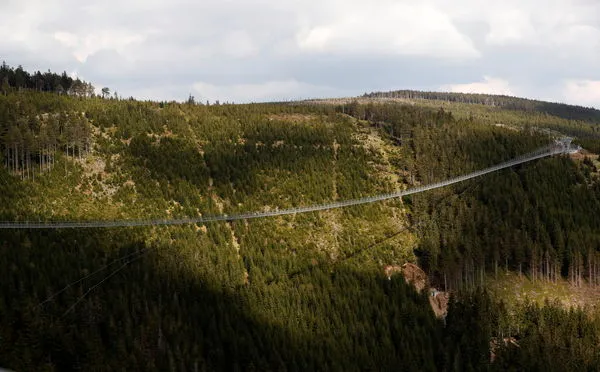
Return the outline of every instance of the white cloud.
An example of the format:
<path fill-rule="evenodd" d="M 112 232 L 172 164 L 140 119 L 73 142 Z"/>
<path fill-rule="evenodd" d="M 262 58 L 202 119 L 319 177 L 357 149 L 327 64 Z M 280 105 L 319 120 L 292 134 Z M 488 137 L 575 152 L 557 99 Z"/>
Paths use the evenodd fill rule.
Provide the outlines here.
<path fill-rule="evenodd" d="M 79 38 L 75 35 L 71 33 L 67 32 L 59 31 L 54 33 L 54 38 L 58 41 L 62 43 L 64 45 L 70 48 L 74 48 L 78 47 L 79 43 Z"/>
<path fill-rule="evenodd" d="M 600 109 L 600 80 L 567 80 L 564 85 L 563 96 L 566 102 L 570 102 L 576 104 L 589 107 L 595 107 Z"/>
<path fill-rule="evenodd" d="M 2 42 L 9 43 L 17 43 L 21 45 L 25 48 L 39 48 L 43 46 L 37 26 L 44 21 L 44 6 L 43 1 L 37 0 L 33 0 L 29 2 L 9 1 L 3 0 L 0 13 L 0 33 L 2 36 Z"/>
<path fill-rule="evenodd" d="M 521 9 L 510 8 L 503 9 L 492 14 L 489 18 L 490 31 L 486 36 L 487 43 L 500 45 L 507 44 L 524 42 L 529 43 L 535 43 L 538 36 L 528 13 Z"/>
<path fill-rule="evenodd" d="M 483 81 L 479 82 L 446 85 L 439 87 L 443 91 L 466 93 L 471 93 L 494 94 L 514 96 L 513 92 L 508 81 L 498 78 L 485 76 Z"/>
<path fill-rule="evenodd" d="M 563 99 L 563 80 L 575 76 L 584 80 L 599 81 L 600 74 L 600 0 L 507 0 L 494 2 L 475 0 L 427 0 L 420 2 L 405 0 L 264 0 L 211 2 L 187 0 L 0 0 L 0 60 L 32 70 L 79 71 L 92 82 L 102 82 L 126 95 L 139 93 L 149 97 L 186 99 L 194 81 L 207 82 L 213 93 L 208 99 L 245 100 L 280 99 L 318 95 L 337 95 L 377 90 L 383 87 L 428 89 L 452 81 L 474 83 L 453 85 L 449 88 L 512 94 L 518 81 L 518 92 L 559 100 Z M 512 84 L 497 78 L 480 79 L 485 74 L 507 78 Z M 257 97 L 247 96 L 249 91 L 256 91 Z"/>
<path fill-rule="evenodd" d="M 241 103 L 252 102 L 296 100 L 301 99 L 336 96 L 345 93 L 340 90 L 324 86 L 318 86 L 297 81 L 292 79 L 277 81 L 270 81 L 262 83 L 252 84 L 240 84 L 218 85 L 202 82 L 197 82 L 192 86 L 197 94 L 196 98 L 200 100 L 204 100 Z"/>
<path fill-rule="evenodd" d="M 246 31 L 242 30 L 237 30 L 228 33 L 222 41 L 220 49 L 221 53 L 237 58 L 242 58 L 251 57 L 257 55 L 259 48 L 256 46 L 254 41 Z"/>
<path fill-rule="evenodd" d="M 584 51 L 592 44 L 598 45 L 600 41 L 600 2 L 589 0 L 555 0 L 551 1 L 539 0 L 508 0 L 492 2 L 487 2 L 476 0 L 463 0 L 456 2 L 445 2 L 440 0 L 436 2 L 451 19 L 458 22 L 477 22 L 485 24 L 487 29 L 483 35 L 486 43 L 490 46 L 502 46 L 519 45 L 552 48 L 559 47 L 565 49 Z"/>
<path fill-rule="evenodd" d="M 80 36 L 69 32 L 59 31 L 54 33 L 54 38 L 65 46 L 71 50 L 76 59 L 80 62 L 85 62 L 89 56 L 94 54 L 101 50 L 114 50 L 121 53 L 133 44 L 137 44 L 142 42 L 146 39 L 145 35 L 138 34 L 123 30 L 101 30 L 96 32 Z"/>
<path fill-rule="evenodd" d="M 334 7 L 330 17 L 318 23 L 309 18 L 305 23 L 317 23 L 306 26 L 296 34 L 300 50 L 325 53 L 368 54 L 413 55 L 446 58 L 469 58 L 478 57 L 479 53 L 473 45 L 469 38 L 459 32 L 446 14 L 430 4 L 381 0 L 376 2 L 352 1 L 339 2 L 334 0 L 328 3 L 339 5 Z"/>

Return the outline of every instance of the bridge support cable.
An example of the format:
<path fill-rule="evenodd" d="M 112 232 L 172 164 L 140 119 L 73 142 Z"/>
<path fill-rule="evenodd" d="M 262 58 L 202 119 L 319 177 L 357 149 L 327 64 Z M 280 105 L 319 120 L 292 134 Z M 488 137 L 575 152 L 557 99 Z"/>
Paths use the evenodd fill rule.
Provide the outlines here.
<path fill-rule="evenodd" d="M 47 221 L 43 222 L 25 221 L 18 221 L 0 222 L 0 229 L 51 229 L 74 228 L 101 228 L 120 227 L 185 225 L 186 224 L 202 224 L 211 222 L 243 220 L 326 210 L 370 203 L 406 196 L 458 183 L 506 168 L 538 159 L 555 155 L 576 152 L 579 148 L 573 148 L 569 142 L 561 140 L 552 145 L 541 148 L 535 151 L 485 169 L 431 184 L 420 186 L 397 192 L 329 203 L 271 211 L 260 211 L 231 215 L 226 214 L 205 216 L 194 218 L 170 219 L 128 220 L 80 221 Z"/>

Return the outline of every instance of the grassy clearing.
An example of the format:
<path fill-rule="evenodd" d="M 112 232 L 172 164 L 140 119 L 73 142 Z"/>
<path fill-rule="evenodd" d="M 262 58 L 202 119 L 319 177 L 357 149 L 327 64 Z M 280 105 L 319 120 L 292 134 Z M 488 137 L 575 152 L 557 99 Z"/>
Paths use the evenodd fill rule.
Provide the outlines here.
<path fill-rule="evenodd" d="M 539 280 L 533 281 L 527 276 L 512 272 L 499 271 L 497 276 L 492 275 L 488 277 L 486 284 L 493 296 L 509 305 L 514 305 L 529 300 L 541 305 L 545 305 L 546 301 L 557 302 L 568 308 L 575 307 L 590 307 L 594 308 L 600 306 L 600 288 L 596 286 L 590 286 L 585 284 L 580 287 L 575 286 L 563 279 L 553 282 Z"/>

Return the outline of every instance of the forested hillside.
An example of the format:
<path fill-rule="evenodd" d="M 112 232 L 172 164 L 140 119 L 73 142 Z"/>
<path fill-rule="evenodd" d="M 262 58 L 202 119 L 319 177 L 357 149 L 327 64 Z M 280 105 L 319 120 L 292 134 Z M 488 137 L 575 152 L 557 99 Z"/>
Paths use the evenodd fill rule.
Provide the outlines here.
<path fill-rule="evenodd" d="M 599 276 L 600 219 L 597 212 L 600 208 L 600 187 L 596 165 L 590 159 L 578 165 L 564 156 L 517 167 L 488 176 L 461 188 L 438 190 L 416 195 L 409 200 L 412 224 L 420 236 L 420 245 L 417 251 L 425 268 L 442 276 L 447 286 L 473 285 L 482 280 L 486 269 L 497 272 L 499 266 L 529 273 L 533 278 L 542 277 L 549 281 L 563 276 L 577 282 L 584 278 L 596 284 Z M 385 105 L 367 114 L 387 132 L 404 136 L 404 147 L 408 147 L 414 158 L 401 165 L 420 182 L 428 183 L 489 166 L 541 145 L 550 139 L 535 131 L 506 129 L 499 131 L 483 125 L 472 119 L 455 120 L 451 114 L 441 111 L 427 118 L 423 116 L 421 110 L 405 106 Z"/>
<path fill-rule="evenodd" d="M 375 92 L 363 95 L 363 97 L 375 98 L 394 98 L 417 99 L 431 100 L 484 105 L 491 106 L 496 106 L 504 109 L 528 112 L 541 112 L 558 117 L 573 120 L 589 121 L 597 123 L 600 123 L 600 110 L 589 107 L 585 107 L 560 103 L 555 103 L 529 99 L 502 95 L 466 93 L 428 92 L 405 90 L 397 90 L 399 91 L 381 92 Z"/>
<path fill-rule="evenodd" d="M 594 371 L 600 364 L 595 346 L 600 340 L 600 319 L 594 311 L 566 310 L 556 304 L 508 306 L 485 292 L 486 279 L 508 269 L 541 281 L 598 282 L 600 256 L 598 162 L 590 157 L 582 161 L 559 156 L 528 163 L 458 185 L 397 200 L 335 210 L 254 220 L 182 226 L 51 230 L 0 230 L 0 366 L 16 370 L 408 370 L 569 369 L 574 365 Z M 444 109 L 392 103 L 344 106 L 301 104 L 204 105 L 170 102 L 144 102 L 11 88 L 0 96 L 0 148 L 4 160 L 0 169 L 0 221 L 101 220 L 192 217 L 292 207 L 386 193 L 481 169 L 552 142 L 547 132 L 524 127 L 492 126 L 484 116 L 467 117 Z M 429 290 L 419 293 L 399 275 L 386 276 L 385 267 L 400 267 L 408 261 L 424 267 L 437 289 L 453 291 L 448 317 L 436 319 L 429 304 Z M 559 120 L 561 125 L 574 128 L 582 123 Z M 593 135 L 578 138 L 596 143 Z"/>

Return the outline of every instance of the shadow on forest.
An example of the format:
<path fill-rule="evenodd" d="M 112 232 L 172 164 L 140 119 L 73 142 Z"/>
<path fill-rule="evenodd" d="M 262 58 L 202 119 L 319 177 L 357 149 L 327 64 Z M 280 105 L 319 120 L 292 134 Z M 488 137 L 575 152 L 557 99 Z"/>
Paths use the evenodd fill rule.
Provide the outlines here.
<path fill-rule="evenodd" d="M 350 253 L 343 257 L 338 259 L 333 263 L 329 265 L 335 267 L 340 265 L 358 256 L 363 253 L 368 251 L 380 245 L 393 239 L 401 234 L 405 230 L 400 230 L 384 237 L 370 244 L 356 250 Z M 292 272 L 286 277 L 289 279 L 293 279 L 301 275 L 306 274 L 310 272 L 315 269 L 315 266 L 311 265 L 306 267 Z M 272 279 L 267 282 L 267 284 L 273 284 L 274 282 L 278 282 L 278 279 Z"/>
<path fill-rule="evenodd" d="M 561 103 L 555 103 L 540 101 L 535 101 L 536 110 L 539 111 L 544 112 L 549 114 L 555 116 L 570 120 L 591 121 L 591 122 L 600 123 L 600 111 L 596 109 L 587 107 L 573 106 Z"/>
<path fill-rule="evenodd" d="M 481 169 L 498 164 L 502 162 L 510 160 L 550 144 L 550 141 L 539 137 L 525 136 L 518 132 L 512 133 L 496 133 L 492 131 L 488 132 L 476 132 L 459 138 L 457 145 L 461 152 L 467 155 L 468 159 L 475 165 L 476 170 Z"/>
<path fill-rule="evenodd" d="M 252 194 L 261 190 L 264 186 L 257 176 L 261 173 L 277 177 L 281 171 L 288 173 L 305 174 L 315 172 L 316 170 L 329 172 L 329 169 L 318 169 L 323 166 L 330 166 L 333 156 L 331 148 L 316 149 L 312 146 L 296 146 L 295 142 L 302 143 L 307 141 L 302 137 L 286 139 L 286 144 L 262 143 L 258 140 L 251 138 L 244 143 L 222 142 L 204 145 L 202 155 L 197 147 L 185 139 L 170 137 L 163 138 L 158 145 L 145 135 L 139 135 L 132 139 L 129 148 L 134 164 L 147 168 L 154 180 L 168 180 L 169 182 L 184 181 L 190 182 L 202 191 L 208 188 L 210 179 L 221 194 L 230 193 L 232 188 L 245 194 Z M 135 184 L 144 183 L 143 179 Z"/>
<path fill-rule="evenodd" d="M 88 288 L 110 274 L 112 268 L 92 280 L 76 284 L 45 305 L 37 306 L 51 293 L 114 260 L 144 247 L 135 229 L 118 230 L 31 232 L 3 232 L 0 254 L 0 269 L 10 274 L 1 282 L 0 313 L 0 366 L 19 370 L 41 369 L 52 366 L 59 369 L 200 370 L 356 370 L 372 369 L 434 370 L 439 358 L 439 326 L 428 308 L 427 301 L 399 278 L 390 281 L 374 273 L 338 268 L 333 273 L 317 271 L 282 284 L 281 292 L 269 292 L 268 287 L 234 286 L 208 279 L 217 275 L 201 268 L 192 270 L 181 264 L 182 257 L 166 256 L 167 247 L 147 250 L 143 258 L 131 264 L 91 292 L 70 313 L 64 314 Z"/>
<path fill-rule="evenodd" d="M 163 138 L 158 145 L 155 141 L 144 134 L 136 136 L 132 139 L 129 147 L 130 154 L 133 155 L 134 164 L 141 166 L 149 170 L 151 177 L 157 180 L 165 179 L 169 181 L 182 180 L 186 180 L 201 188 L 205 189 L 208 185 L 208 181 L 209 173 L 202 156 L 192 144 L 182 139 L 169 137 Z"/>

